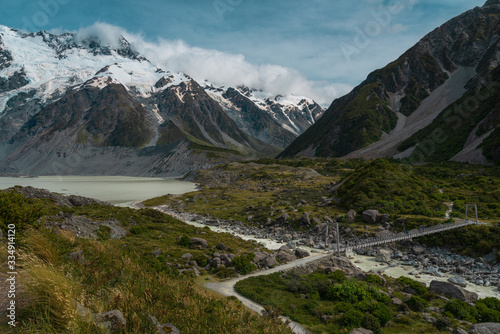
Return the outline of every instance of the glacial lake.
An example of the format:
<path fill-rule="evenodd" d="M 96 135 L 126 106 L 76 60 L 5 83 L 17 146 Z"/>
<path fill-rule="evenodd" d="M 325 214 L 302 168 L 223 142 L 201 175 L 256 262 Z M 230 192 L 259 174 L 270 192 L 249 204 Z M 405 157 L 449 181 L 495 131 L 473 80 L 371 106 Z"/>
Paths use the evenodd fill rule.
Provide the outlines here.
<path fill-rule="evenodd" d="M 46 189 L 52 192 L 68 195 L 76 195 L 98 199 L 119 206 L 129 206 L 132 202 L 141 201 L 168 194 L 182 194 L 195 191 L 196 187 L 195 183 L 181 181 L 174 179 L 135 177 L 109 176 L 40 176 L 38 177 L 22 177 L 18 178 L 10 177 L 0 177 L 0 189 L 6 189 L 17 185 L 24 186 L 29 186 Z"/>

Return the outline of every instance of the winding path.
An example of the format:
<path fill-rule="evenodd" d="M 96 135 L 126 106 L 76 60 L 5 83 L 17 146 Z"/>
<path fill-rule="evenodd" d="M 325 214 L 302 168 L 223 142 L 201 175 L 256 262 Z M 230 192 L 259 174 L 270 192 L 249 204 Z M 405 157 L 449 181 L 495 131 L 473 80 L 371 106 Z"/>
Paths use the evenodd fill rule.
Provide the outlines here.
<path fill-rule="evenodd" d="M 309 257 L 289 262 L 286 264 L 270 269 L 261 271 L 229 280 L 218 283 L 206 283 L 204 286 L 225 296 L 235 296 L 247 307 L 262 315 L 264 308 L 259 304 L 237 293 L 234 288 L 236 283 L 247 278 L 259 276 L 268 275 L 304 265 L 332 255 L 328 253 L 315 253 Z M 282 320 L 290 322 L 289 326 L 295 334 L 305 334 L 310 333 L 300 325 L 285 317 L 281 317 Z"/>

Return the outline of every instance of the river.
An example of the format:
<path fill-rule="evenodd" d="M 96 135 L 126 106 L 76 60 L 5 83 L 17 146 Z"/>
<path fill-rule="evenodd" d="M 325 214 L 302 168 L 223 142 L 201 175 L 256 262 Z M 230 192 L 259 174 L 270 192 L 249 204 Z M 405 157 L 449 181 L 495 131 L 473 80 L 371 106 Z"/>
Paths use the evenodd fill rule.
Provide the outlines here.
<path fill-rule="evenodd" d="M 6 189 L 17 185 L 24 186 L 29 186 L 46 189 L 52 192 L 68 195 L 78 195 L 86 197 L 93 198 L 119 206 L 130 206 L 132 202 L 142 201 L 167 194 L 183 194 L 196 190 L 196 184 L 189 182 L 185 182 L 175 179 L 136 177 L 108 176 L 42 176 L 38 177 L 0 177 L 0 189 Z"/>

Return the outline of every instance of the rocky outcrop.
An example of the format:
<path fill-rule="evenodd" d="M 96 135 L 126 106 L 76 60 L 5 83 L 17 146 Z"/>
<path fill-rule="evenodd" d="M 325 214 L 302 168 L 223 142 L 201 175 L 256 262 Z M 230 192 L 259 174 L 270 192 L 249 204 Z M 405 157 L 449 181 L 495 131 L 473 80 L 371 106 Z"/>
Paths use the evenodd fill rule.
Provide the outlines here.
<path fill-rule="evenodd" d="M 96 314 L 93 316 L 95 321 L 98 325 L 109 333 L 114 332 L 126 332 L 126 320 L 121 311 L 117 310 L 113 310 L 108 312 Z"/>
<path fill-rule="evenodd" d="M 195 247 L 197 248 L 204 249 L 208 248 L 208 243 L 205 239 L 199 238 L 191 238 L 190 241 L 191 247 Z"/>
<path fill-rule="evenodd" d="M 452 283 L 436 281 L 431 281 L 430 286 L 430 290 L 435 293 L 439 295 L 443 295 L 458 299 L 470 303 L 477 301 L 478 297 L 477 293 L 470 292 L 463 289 L 452 284 Z"/>
<path fill-rule="evenodd" d="M 120 239 L 126 236 L 127 232 L 122 226 L 121 222 L 113 218 L 103 221 L 95 221 L 90 219 L 85 216 L 77 216 L 72 214 L 60 212 L 57 216 L 47 216 L 40 219 L 40 220 L 46 228 L 52 229 L 56 228 L 62 230 L 69 230 L 77 237 L 91 239 L 96 239 L 100 237 L 115 239 Z"/>
<path fill-rule="evenodd" d="M 112 205 L 98 200 L 75 195 L 67 196 L 62 195 L 54 193 L 44 189 L 40 189 L 29 186 L 27 187 L 16 187 L 10 188 L 3 191 L 13 191 L 22 194 L 25 198 L 42 199 L 49 199 L 53 201 L 55 205 L 65 207 L 79 207 L 93 204 L 104 205 Z"/>
<path fill-rule="evenodd" d="M 382 216 L 378 210 L 367 210 L 362 213 L 362 220 L 368 224 L 377 224 L 380 220 Z"/>
<path fill-rule="evenodd" d="M 473 325 L 469 331 L 469 333 L 474 334 L 496 334 L 500 333 L 500 324 L 498 323 L 479 323 L 481 324 L 477 324 Z"/>

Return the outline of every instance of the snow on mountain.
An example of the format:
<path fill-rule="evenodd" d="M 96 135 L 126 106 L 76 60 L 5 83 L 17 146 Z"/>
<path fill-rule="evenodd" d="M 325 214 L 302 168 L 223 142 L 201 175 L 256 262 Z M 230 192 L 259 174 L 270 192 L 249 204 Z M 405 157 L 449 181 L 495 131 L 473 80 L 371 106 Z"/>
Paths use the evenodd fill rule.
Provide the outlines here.
<path fill-rule="evenodd" d="M 44 31 L 27 34 L 0 25 L 0 36 L 6 50 L 11 53 L 12 62 L 0 71 L 0 78 L 10 79 L 14 76 L 23 76 L 28 83 L 17 88 L 3 91 L 0 88 L 0 116 L 5 109 L 7 102 L 21 92 L 37 91 L 33 98 L 38 98 L 43 105 L 61 96 L 69 89 L 88 86 L 103 88 L 112 83 L 120 83 L 134 94 L 143 98 L 149 98 L 154 94 L 194 79 L 183 73 L 171 73 L 159 68 L 143 57 L 132 50 L 129 43 L 122 37 L 119 41 L 119 48 L 103 45 L 91 38 L 80 40 L 73 34 L 54 35 Z M 294 137 L 300 135 L 322 115 L 323 109 L 310 98 L 294 96 L 274 96 L 266 92 L 238 86 L 235 90 L 259 109 L 270 115 L 273 120 Z M 224 96 L 231 87 L 217 86 L 204 80 L 201 85 L 209 95 L 227 111 L 229 116 L 236 117 L 240 108 Z M 262 131 L 268 131 L 269 127 L 260 127 Z M 266 135 L 259 133 L 257 137 L 266 138 Z M 282 145 L 290 143 L 287 138 Z M 246 123 L 245 128 L 253 126 Z"/>

